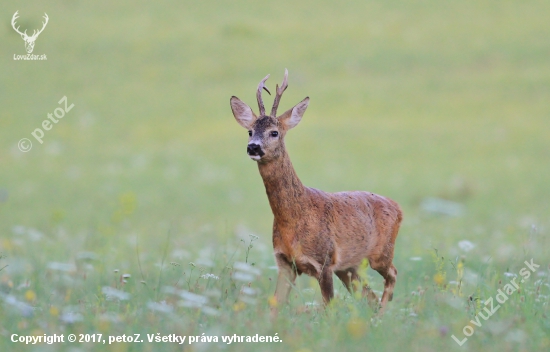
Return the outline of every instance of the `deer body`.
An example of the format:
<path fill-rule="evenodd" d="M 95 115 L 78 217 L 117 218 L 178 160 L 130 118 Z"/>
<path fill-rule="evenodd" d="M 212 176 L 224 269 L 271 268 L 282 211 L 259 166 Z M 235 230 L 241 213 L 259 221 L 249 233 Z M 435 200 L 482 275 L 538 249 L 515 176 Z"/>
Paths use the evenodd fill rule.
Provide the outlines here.
<path fill-rule="evenodd" d="M 391 299 L 398 270 L 392 265 L 394 245 L 402 218 L 402 213 L 397 203 L 389 199 L 372 193 L 359 191 L 349 192 L 327 193 L 317 189 L 305 187 L 297 176 L 285 147 L 284 140 L 287 131 L 299 123 L 309 101 L 308 97 L 279 117 L 275 117 L 278 102 L 287 85 L 287 72 L 281 88 L 277 87 L 277 94 L 271 116 L 266 117 L 260 92 L 267 77 L 258 86 L 258 103 L 260 107 L 260 117 L 256 116 L 248 106 L 235 97 L 230 100 L 235 119 L 248 130 L 250 137 L 247 152 L 252 159 L 257 161 L 260 174 L 263 180 L 274 217 L 273 232 L 273 245 L 279 272 L 275 294 L 276 302 L 285 302 L 297 275 L 304 273 L 318 279 L 325 304 L 333 297 L 333 273 L 339 277 L 350 292 L 355 289 L 353 282 L 359 282 L 357 268 L 366 257 L 370 266 L 385 278 L 385 287 L 381 302 L 382 308 Z M 365 285 L 362 293 L 372 302 L 376 301 L 376 295 Z"/>

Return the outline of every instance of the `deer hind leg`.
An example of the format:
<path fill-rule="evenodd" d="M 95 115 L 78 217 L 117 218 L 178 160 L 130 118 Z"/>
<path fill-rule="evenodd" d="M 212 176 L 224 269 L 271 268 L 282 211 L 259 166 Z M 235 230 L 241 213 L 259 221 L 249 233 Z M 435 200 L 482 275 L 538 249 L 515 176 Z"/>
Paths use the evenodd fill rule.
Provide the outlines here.
<path fill-rule="evenodd" d="M 352 294 L 357 291 L 360 285 L 361 281 L 356 268 L 350 268 L 343 271 L 339 271 L 335 273 L 343 283 L 347 290 Z M 378 302 L 378 299 L 376 295 L 366 283 L 362 288 L 362 296 L 367 298 L 368 301 L 371 306 Z"/>
<path fill-rule="evenodd" d="M 393 298 L 393 292 L 396 281 L 397 275 L 397 270 L 393 264 L 392 265 L 391 259 L 386 261 L 375 261 L 369 260 L 371 267 L 379 273 L 383 277 L 385 281 L 384 290 L 380 304 L 381 312 L 382 312 L 387 302 Z"/>
<path fill-rule="evenodd" d="M 392 230 L 391 242 L 388 245 L 388 249 L 390 266 L 387 273 L 384 277 L 386 281 L 385 286 L 384 294 L 386 294 L 386 290 L 388 290 L 388 295 L 387 300 L 392 301 L 393 299 L 393 291 L 395 284 L 397 276 L 397 270 L 395 266 L 391 263 L 393 259 L 393 252 L 395 244 L 396 237 L 397 237 L 400 226 L 402 219 L 402 212 L 398 207 L 398 213 L 397 220 L 394 224 Z M 389 280 L 389 285 L 387 284 Z"/>
<path fill-rule="evenodd" d="M 397 220 L 392 226 L 389 240 L 381 249 L 376 256 L 370 255 L 368 259 L 372 269 L 376 270 L 385 280 L 384 290 L 380 304 L 381 309 L 380 314 L 382 314 L 387 302 L 393 299 L 393 292 L 397 277 L 397 270 L 392 263 L 393 259 L 395 241 L 397 236 L 402 218 L 402 214 L 400 209 L 398 209 Z"/>

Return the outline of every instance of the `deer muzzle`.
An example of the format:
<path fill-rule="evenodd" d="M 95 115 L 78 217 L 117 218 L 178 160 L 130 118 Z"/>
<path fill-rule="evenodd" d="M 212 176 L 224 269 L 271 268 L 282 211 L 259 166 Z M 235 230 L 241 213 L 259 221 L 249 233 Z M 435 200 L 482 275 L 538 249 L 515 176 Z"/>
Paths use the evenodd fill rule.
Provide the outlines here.
<path fill-rule="evenodd" d="M 247 147 L 247 154 L 253 159 L 257 160 L 265 155 L 260 145 L 254 143 L 250 143 Z"/>

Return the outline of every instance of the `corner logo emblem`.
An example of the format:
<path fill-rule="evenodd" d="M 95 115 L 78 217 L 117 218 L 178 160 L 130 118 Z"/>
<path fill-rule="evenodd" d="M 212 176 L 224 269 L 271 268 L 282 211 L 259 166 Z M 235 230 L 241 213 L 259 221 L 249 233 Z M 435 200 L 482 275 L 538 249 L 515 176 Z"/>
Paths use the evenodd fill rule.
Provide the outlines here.
<path fill-rule="evenodd" d="M 37 31 L 38 30 L 33 30 L 33 34 L 31 36 L 27 35 L 27 29 L 23 33 L 19 29 L 20 25 L 16 27 L 16 21 L 18 17 L 18 10 L 13 16 L 11 23 L 13 28 L 17 33 L 21 35 L 22 38 L 25 42 L 25 47 L 28 54 L 32 53 L 34 48 L 35 42 L 40 33 L 44 30 L 47 24 L 49 19 L 47 13 L 43 16 L 45 20 L 41 29 Z"/>

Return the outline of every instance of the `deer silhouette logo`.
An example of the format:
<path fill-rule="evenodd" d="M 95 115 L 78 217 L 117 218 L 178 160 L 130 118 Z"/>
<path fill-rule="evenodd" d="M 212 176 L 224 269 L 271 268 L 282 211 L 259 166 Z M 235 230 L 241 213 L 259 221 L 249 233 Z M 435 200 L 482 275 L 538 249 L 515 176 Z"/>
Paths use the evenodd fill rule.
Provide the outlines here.
<path fill-rule="evenodd" d="M 26 33 L 27 29 L 22 33 L 19 29 L 20 25 L 16 27 L 16 21 L 18 17 L 18 10 L 13 16 L 11 23 L 13 28 L 17 33 L 21 35 L 22 38 L 25 42 L 25 46 L 27 53 L 31 54 L 34 48 L 35 42 L 39 34 L 43 31 L 47 24 L 49 19 L 47 14 L 44 15 L 45 22 L 43 22 L 43 27 L 39 30 L 33 30 L 33 34 L 29 37 Z"/>

